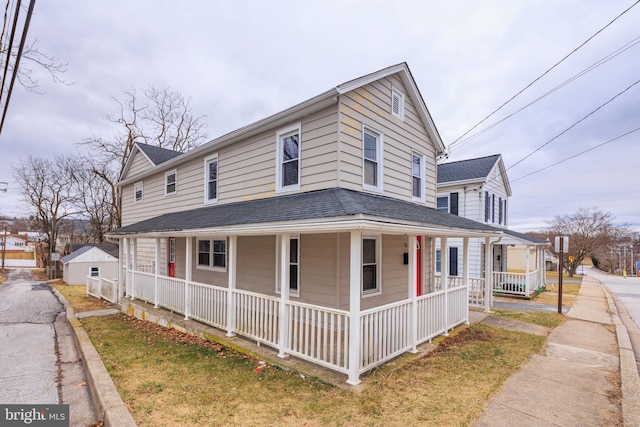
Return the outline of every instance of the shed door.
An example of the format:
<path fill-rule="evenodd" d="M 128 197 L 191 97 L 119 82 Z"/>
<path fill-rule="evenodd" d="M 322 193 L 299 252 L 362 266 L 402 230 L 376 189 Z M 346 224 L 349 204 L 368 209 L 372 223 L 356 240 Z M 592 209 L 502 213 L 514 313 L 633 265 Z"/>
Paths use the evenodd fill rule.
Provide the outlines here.
<path fill-rule="evenodd" d="M 171 277 L 175 277 L 175 261 L 176 257 L 175 244 L 175 238 L 169 238 L 168 241 L 168 276 Z"/>

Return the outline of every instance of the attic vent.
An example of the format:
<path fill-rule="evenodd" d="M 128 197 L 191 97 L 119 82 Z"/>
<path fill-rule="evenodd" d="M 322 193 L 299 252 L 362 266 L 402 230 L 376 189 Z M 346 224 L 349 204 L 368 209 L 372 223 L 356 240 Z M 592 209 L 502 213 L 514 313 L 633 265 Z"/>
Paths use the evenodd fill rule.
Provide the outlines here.
<path fill-rule="evenodd" d="M 402 120 L 404 120 L 404 95 L 396 89 L 392 88 L 391 104 L 392 110 L 392 114 Z"/>

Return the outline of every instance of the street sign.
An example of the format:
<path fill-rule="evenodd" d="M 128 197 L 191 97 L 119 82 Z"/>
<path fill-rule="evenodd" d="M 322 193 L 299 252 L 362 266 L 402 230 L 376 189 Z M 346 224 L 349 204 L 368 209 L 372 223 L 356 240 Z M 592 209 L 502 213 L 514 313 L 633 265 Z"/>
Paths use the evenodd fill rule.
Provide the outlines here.
<path fill-rule="evenodd" d="M 58 253 L 51 253 L 51 261 L 59 261 L 60 259 L 60 254 Z"/>
<path fill-rule="evenodd" d="M 567 252 L 569 247 L 569 240 L 568 236 L 556 236 L 555 239 L 555 250 L 556 252 L 560 252 L 560 239 L 564 240 L 563 241 L 563 245 L 562 243 L 564 253 L 565 252 Z"/>

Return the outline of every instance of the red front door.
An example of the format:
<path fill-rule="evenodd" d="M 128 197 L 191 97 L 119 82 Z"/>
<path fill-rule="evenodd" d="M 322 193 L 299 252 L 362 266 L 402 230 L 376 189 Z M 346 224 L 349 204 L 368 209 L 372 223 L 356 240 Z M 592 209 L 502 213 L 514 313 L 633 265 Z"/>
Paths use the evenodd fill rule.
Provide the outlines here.
<path fill-rule="evenodd" d="M 168 241 L 168 276 L 171 277 L 175 277 L 175 242 L 175 238 L 169 238 Z"/>
<path fill-rule="evenodd" d="M 421 236 L 417 236 L 417 241 L 416 264 L 416 279 L 417 277 L 416 284 L 416 295 L 421 297 L 421 274 L 422 268 L 421 261 L 422 263 L 421 248 Z"/>

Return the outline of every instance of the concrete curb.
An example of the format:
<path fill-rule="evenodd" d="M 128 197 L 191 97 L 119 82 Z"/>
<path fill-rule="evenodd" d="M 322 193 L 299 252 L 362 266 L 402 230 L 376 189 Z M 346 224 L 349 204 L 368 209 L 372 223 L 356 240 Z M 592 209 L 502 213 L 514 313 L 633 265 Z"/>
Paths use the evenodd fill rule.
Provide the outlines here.
<path fill-rule="evenodd" d="M 95 348 L 91 342 L 85 330 L 67 301 L 56 289 L 52 288 L 55 294 L 64 305 L 66 310 L 66 317 L 70 326 L 84 366 L 98 418 L 103 420 L 105 427 L 135 427 L 136 423 L 120 396 Z"/>
<path fill-rule="evenodd" d="M 622 399 L 622 413 L 625 426 L 640 426 L 640 376 L 636 362 L 635 355 L 632 347 L 627 328 L 621 321 L 616 305 L 608 289 L 604 286 L 600 285 L 606 297 L 609 309 L 612 315 L 612 319 L 615 326 L 619 349 L 620 359 L 620 368 Z"/>

